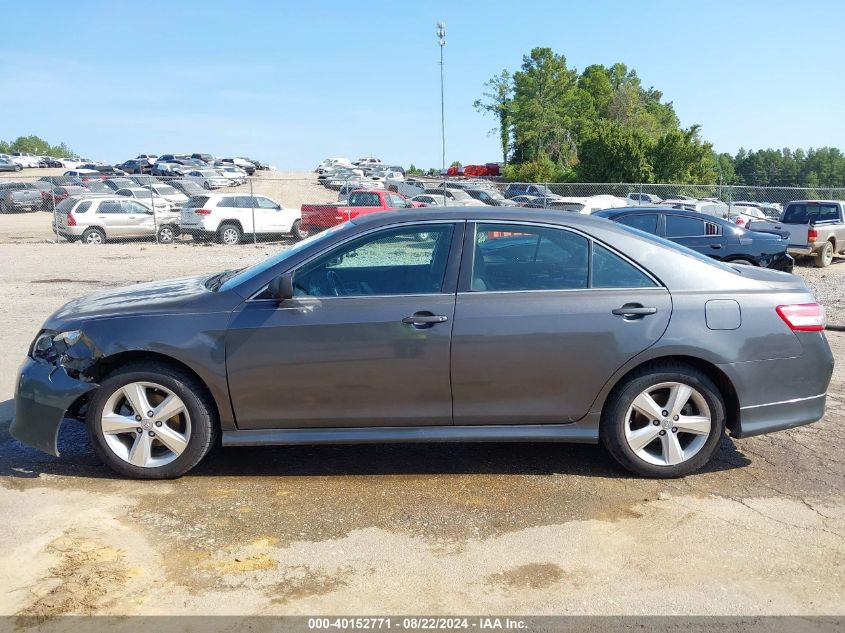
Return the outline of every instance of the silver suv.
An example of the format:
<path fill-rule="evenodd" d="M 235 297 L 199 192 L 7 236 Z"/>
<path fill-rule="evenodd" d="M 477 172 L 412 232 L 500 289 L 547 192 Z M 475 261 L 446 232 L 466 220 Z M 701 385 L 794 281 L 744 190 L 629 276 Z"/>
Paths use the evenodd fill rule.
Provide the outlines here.
<path fill-rule="evenodd" d="M 179 213 L 156 210 L 155 215 L 150 207 L 142 202 L 121 196 L 105 196 L 73 196 L 62 201 L 56 208 L 54 228 L 59 235 L 72 242 L 79 240 L 89 244 L 100 244 L 106 241 L 133 238 L 151 238 L 157 235 L 159 243 L 171 243 L 179 233 Z"/>

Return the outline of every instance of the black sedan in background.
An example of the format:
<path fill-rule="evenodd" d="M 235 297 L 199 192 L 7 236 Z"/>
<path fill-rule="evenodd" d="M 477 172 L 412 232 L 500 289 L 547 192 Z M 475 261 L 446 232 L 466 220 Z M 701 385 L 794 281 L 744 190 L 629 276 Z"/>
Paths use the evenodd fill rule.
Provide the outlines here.
<path fill-rule="evenodd" d="M 692 211 L 658 207 L 628 207 L 600 211 L 593 214 L 673 241 L 719 261 L 751 265 L 792 273 L 794 260 L 786 251 L 789 242 L 776 233 L 746 230 L 726 220 L 710 215 Z"/>

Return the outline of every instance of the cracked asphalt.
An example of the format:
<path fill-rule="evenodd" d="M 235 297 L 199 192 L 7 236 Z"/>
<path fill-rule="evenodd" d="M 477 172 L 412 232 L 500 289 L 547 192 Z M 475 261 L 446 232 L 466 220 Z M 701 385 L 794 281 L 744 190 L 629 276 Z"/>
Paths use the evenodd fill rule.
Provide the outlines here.
<path fill-rule="evenodd" d="M 243 248 L 131 245 L 97 247 L 5 244 L 0 249 L 0 367 L 0 590 L 0 613 L 47 619 L 64 614 L 390 614 L 503 613 L 526 614 L 841 614 L 845 603 L 845 369 L 845 333 L 828 332 L 837 362 L 825 418 L 814 425 L 747 440 L 724 439 L 715 460 L 702 472 L 680 480 L 654 481 L 630 477 L 598 446 L 542 444 L 416 445 L 216 449 L 192 474 L 173 482 L 141 482 L 118 479 L 97 462 L 79 425 L 65 425 L 60 438 L 61 459 L 23 447 L 8 436 L 15 370 L 43 319 L 65 301 L 99 287 L 222 269 L 260 259 L 277 247 Z M 843 293 L 845 266 L 833 266 L 824 275 Z"/>

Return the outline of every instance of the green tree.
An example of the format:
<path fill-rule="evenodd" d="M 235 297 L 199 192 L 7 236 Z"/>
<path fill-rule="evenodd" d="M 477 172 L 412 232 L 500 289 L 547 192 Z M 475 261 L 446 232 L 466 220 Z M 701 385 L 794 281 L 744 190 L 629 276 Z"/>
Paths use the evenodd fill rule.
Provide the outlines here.
<path fill-rule="evenodd" d="M 63 142 L 56 146 L 52 146 L 46 141 L 35 135 L 22 136 L 10 142 L 0 140 L 0 153 L 23 152 L 38 155 L 47 155 L 57 157 L 70 157 L 74 155 L 71 149 L 64 144 Z"/>
<path fill-rule="evenodd" d="M 505 68 L 500 74 L 493 77 L 484 84 L 487 89 L 483 94 L 483 99 L 476 100 L 473 104 L 474 108 L 483 114 L 491 114 L 497 118 L 497 126 L 490 132 L 499 134 L 500 142 L 504 164 L 507 164 L 511 141 L 511 102 L 512 92 L 511 75 Z"/>
<path fill-rule="evenodd" d="M 674 130 L 661 137 L 656 143 L 651 153 L 651 163 L 654 167 L 655 181 L 665 183 L 699 184 L 715 183 L 717 178 L 716 162 L 711 144 L 702 141 L 699 134 L 700 126 L 694 125 L 687 129 Z"/>
<path fill-rule="evenodd" d="M 616 121 L 604 119 L 599 121 L 593 134 L 582 142 L 580 150 L 580 161 L 577 168 L 578 177 L 586 182 L 651 182 L 653 177 L 653 169 L 649 159 L 652 144 L 642 131 L 624 126 Z"/>
<path fill-rule="evenodd" d="M 581 124 L 591 108 L 589 94 L 577 87 L 577 71 L 568 68 L 564 56 L 554 54 L 550 48 L 535 48 L 523 60 L 521 70 L 513 74 L 512 116 L 514 136 L 514 155 L 517 162 L 532 161 L 545 157 L 562 167 L 573 164 L 577 159 L 577 142 Z"/>

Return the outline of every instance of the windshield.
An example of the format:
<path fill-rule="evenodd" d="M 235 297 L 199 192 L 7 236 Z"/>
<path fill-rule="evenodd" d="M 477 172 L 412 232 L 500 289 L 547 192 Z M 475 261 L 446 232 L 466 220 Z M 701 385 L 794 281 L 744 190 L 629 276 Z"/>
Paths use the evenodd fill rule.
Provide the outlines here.
<path fill-rule="evenodd" d="M 677 243 L 621 223 L 617 222 L 616 226 L 643 238 L 673 250 L 707 264 L 728 272 L 739 274 L 739 272 L 734 268 L 715 260 Z"/>
<path fill-rule="evenodd" d="M 161 185 L 153 188 L 156 193 L 163 195 L 173 195 L 178 194 L 176 189 L 168 185 Z"/>
<path fill-rule="evenodd" d="M 211 288 L 210 282 L 216 279 L 212 277 L 207 283 L 210 289 L 218 289 L 223 292 L 232 289 L 260 275 L 283 262 L 287 259 L 297 254 L 309 246 L 338 232 L 350 223 L 346 222 L 330 228 L 322 232 L 315 234 L 276 254 L 250 267 L 237 271 L 229 271 L 235 273 L 230 276 L 226 277 L 222 283 L 218 283 L 215 288 Z"/>

